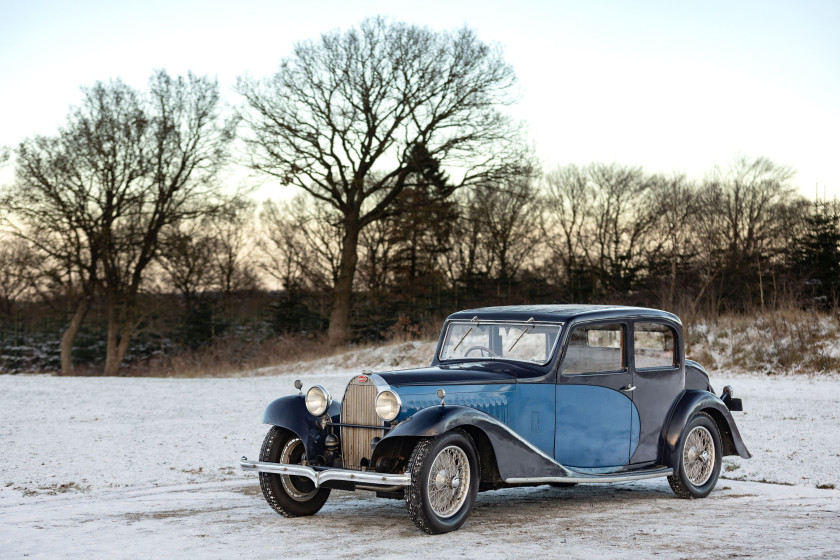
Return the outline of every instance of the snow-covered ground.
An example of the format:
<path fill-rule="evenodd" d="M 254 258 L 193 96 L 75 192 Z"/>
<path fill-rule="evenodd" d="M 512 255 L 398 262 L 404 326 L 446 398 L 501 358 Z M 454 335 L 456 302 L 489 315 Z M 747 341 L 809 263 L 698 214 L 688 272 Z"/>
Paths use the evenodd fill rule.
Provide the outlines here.
<path fill-rule="evenodd" d="M 294 392 L 293 380 L 300 377 L 306 386 L 319 383 L 338 396 L 350 376 L 367 367 L 378 370 L 426 364 L 432 351 L 430 344 L 408 343 L 256 372 L 244 377 L 189 379 L 74 378 L 0 375 L 0 558 L 230 558 L 313 558 L 526 557 L 613 558 L 658 556 L 665 558 L 711 557 L 838 558 L 840 552 L 840 468 L 838 378 L 795 376 L 712 375 L 715 388 L 732 383 L 747 409 L 735 416 L 753 459 L 725 458 L 723 478 L 707 500 L 678 500 L 663 479 L 605 486 L 585 485 L 565 489 L 548 487 L 513 489 L 480 494 L 474 514 L 458 532 L 434 537 L 417 532 L 400 501 L 377 499 L 369 492 L 334 492 L 322 511 L 315 517 L 289 520 L 276 515 L 261 497 L 256 476 L 237 469 L 240 455 L 256 458 L 266 427 L 260 423 L 262 410 L 273 398 Z"/>

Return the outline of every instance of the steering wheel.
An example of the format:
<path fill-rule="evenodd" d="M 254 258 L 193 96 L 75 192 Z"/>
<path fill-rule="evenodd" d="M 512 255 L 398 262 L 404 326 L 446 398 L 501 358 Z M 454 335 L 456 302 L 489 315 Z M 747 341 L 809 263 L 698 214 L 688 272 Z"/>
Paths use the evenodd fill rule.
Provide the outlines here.
<path fill-rule="evenodd" d="M 465 357 L 468 357 L 472 351 L 477 350 L 481 351 L 483 358 L 485 352 L 491 356 L 498 357 L 498 356 L 485 346 L 476 345 L 469 348 L 464 354 Z"/>

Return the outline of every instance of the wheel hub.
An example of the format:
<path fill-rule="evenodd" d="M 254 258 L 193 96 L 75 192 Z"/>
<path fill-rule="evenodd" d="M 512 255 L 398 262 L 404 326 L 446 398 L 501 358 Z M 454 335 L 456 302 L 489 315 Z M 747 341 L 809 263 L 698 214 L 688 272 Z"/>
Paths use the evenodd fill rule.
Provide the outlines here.
<path fill-rule="evenodd" d="M 710 431 L 703 426 L 697 426 L 687 435 L 683 455 L 683 465 L 688 481 L 695 486 L 700 486 L 706 483 L 710 478 L 714 469 L 715 457 L 714 443 Z"/>
<path fill-rule="evenodd" d="M 445 468 L 444 470 L 439 471 L 435 477 L 434 482 L 436 489 L 441 489 L 445 487 L 449 486 L 449 476 Z"/>
<path fill-rule="evenodd" d="M 469 462 L 467 456 L 462 449 L 457 446 L 448 446 L 439 452 L 432 461 L 428 478 L 429 504 L 434 514 L 442 518 L 446 518 L 454 516 L 468 497 L 470 482 Z"/>
<path fill-rule="evenodd" d="M 434 480 L 434 487 L 439 490 L 445 488 L 457 489 L 461 485 L 461 480 L 456 472 L 452 477 L 445 468 L 437 473 Z"/>

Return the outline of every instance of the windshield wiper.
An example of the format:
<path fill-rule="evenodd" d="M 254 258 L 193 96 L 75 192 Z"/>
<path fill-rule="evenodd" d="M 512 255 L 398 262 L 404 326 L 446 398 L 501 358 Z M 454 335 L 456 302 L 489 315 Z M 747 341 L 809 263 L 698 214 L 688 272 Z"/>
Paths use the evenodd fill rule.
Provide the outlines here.
<path fill-rule="evenodd" d="M 461 338 L 454 348 L 452 350 L 453 355 L 454 353 L 464 340 L 470 333 L 473 329 L 472 325 Z M 476 322 L 477 325 L 478 323 L 478 318 L 479 317 L 475 316 L 471 320 L 471 322 Z"/>
<path fill-rule="evenodd" d="M 520 334 L 508 350 L 507 353 L 511 352 L 512 350 L 524 335 L 528 326 L 524 326 Z M 535 328 L 535 322 L 532 316 L 526 323 L 531 323 L 530 328 Z"/>

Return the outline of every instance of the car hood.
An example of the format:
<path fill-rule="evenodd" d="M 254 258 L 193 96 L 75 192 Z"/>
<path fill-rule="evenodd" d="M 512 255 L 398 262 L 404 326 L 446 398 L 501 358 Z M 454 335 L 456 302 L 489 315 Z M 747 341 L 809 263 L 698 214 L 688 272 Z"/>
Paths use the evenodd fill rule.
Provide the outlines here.
<path fill-rule="evenodd" d="M 532 370 L 507 363 L 495 361 L 486 362 L 466 362 L 449 365 L 444 365 L 379 373 L 380 377 L 391 386 L 396 387 L 431 385 L 439 386 L 473 384 L 492 384 L 515 383 L 518 377 L 530 377 L 535 374 Z"/>

